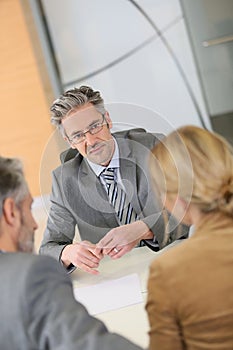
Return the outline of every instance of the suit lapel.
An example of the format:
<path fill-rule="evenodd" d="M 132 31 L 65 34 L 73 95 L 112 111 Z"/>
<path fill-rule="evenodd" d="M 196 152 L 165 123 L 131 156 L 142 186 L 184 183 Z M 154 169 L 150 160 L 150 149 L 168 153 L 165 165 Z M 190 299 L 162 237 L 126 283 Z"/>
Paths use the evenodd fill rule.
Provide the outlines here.
<path fill-rule="evenodd" d="M 118 145 L 119 147 L 120 169 L 121 177 L 126 189 L 128 198 L 136 212 L 139 213 L 141 212 L 141 208 L 138 199 L 137 187 L 138 189 L 137 180 L 137 160 L 132 156 L 132 152 L 129 146 L 129 142 L 131 142 L 127 139 L 121 138 L 117 138 Z"/>

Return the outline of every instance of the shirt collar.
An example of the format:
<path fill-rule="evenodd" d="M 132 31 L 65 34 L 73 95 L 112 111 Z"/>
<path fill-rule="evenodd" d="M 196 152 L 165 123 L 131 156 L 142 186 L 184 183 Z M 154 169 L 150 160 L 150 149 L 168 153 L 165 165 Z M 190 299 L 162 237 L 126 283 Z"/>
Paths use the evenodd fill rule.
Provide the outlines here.
<path fill-rule="evenodd" d="M 119 158 L 119 148 L 116 139 L 113 137 L 115 144 L 115 148 L 114 153 L 110 162 L 107 168 L 118 168 L 120 167 Z M 91 168 L 93 170 L 97 177 L 99 177 L 99 176 L 106 167 L 102 166 L 103 165 L 96 164 L 92 162 L 87 159 L 86 160 Z"/>

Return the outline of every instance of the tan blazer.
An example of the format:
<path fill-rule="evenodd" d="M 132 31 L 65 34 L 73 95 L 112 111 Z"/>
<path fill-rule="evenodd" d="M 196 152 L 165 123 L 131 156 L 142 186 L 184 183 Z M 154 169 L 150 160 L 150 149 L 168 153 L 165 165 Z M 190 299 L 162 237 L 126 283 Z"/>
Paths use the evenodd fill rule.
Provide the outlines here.
<path fill-rule="evenodd" d="M 156 259 L 151 266 L 148 287 L 148 298 L 146 308 L 148 313 L 150 325 L 150 350 L 178 350 L 182 349 L 195 350 L 199 349 L 233 350 L 233 219 L 217 212 L 217 214 L 208 214 L 202 221 L 192 237 L 179 245 L 167 251 Z"/>

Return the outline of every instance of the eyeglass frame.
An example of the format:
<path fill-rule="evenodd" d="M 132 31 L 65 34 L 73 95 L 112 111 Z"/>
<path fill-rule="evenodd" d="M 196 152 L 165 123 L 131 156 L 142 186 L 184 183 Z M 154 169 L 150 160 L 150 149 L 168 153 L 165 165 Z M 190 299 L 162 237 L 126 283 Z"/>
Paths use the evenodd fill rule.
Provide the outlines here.
<path fill-rule="evenodd" d="M 85 129 L 82 131 L 78 132 L 71 138 L 67 136 L 68 141 L 73 145 L 76 145 L 82 143 L 86 138 L 86 133 L 88 133 L 88 132 L 92 135 L 94 135 L 98 133 L 102 130 L 104 125 L 107 124 L 108 126 L 108 122 L 106 121 L 105 114 L 101 114 L 103 119 L 102 120 L 102 121 L 97 122 L 93 124 L 89 127 Z M 82 139 L 76 142 L 73 141 L 74 138 L 77 137 L 78 133 L 80 136 L 80 134 L 82 135 Z M 100 129 L 97 131 L 93 132 L 98 124 L 99 124 Z"/>

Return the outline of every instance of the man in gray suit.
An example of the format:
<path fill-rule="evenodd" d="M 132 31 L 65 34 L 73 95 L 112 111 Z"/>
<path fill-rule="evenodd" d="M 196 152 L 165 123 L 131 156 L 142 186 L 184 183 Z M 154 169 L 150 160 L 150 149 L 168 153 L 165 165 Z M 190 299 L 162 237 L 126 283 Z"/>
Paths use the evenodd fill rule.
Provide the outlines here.
<path fill-rule="evenodd" d="M 98 274 L 97 267 L 102 257 L 107 254 L 113 258 L 119 258 L 136 246 L 143 244 L 153 247 L 157 246 L 161 248 L 183 234 L 187 234 L 187 228 L 177 228 L 177 223 L 174 218 L 170 218 L 168 227 L 169 235 L 165 235 L 164 214 L 159 203 L 155 200 L 150 183 L 147 161 L 151 148 L 162 138 L 162 134 L 151 134 L 142 129 L 135 129 L 111 134 L 112 122 L 100 93 L 87 86 L 81 86 L 67 91 L 56 100 L 51 107 L 52 115 L 52 123 L 58 126 L 64 138 L 72 148 L 62 156 L 63 164 L 53 172 L 53 188 L 51 198 L 51 207 L 47 227 L 39 253 L 51 255 L 62 262 L 69 272 L 76 266 L 92 274 Z M 76 225 L 77 225 L 82 241 L 78 243 L 73 243 Z"/>
<path fill-rule="evenodd" d="M 140 350 L 140 348 L 119 335 L 109 333 L 102 322 L 90 316 L 84 307 L 74 299 L 71 282 L 63 267 L 50 257 L 26 254 L 33 251 L 33 238 L 37 225 L 31 213 L 32 198 L 25 181 L 21 164 L 17 159 L 9 159 L 0 157 L 0 282 L 0 294 L 1 298 L 0 309 L 1 320 L 0 333 L 0 350 L 7 350 L 84 350 Z"/>

